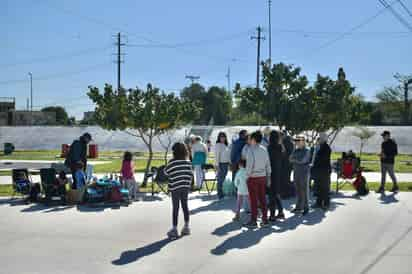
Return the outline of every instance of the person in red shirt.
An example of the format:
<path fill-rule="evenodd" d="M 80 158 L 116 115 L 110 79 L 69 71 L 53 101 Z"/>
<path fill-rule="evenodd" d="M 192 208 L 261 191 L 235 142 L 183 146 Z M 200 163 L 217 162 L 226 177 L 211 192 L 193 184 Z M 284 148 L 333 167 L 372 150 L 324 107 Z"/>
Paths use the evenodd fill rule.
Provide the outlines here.
<path fill-rule="evenodd" d="M 134 169 L 133 156 L 131 152 L 127 151 L 124 154 L 121 171 L 122 180 L 125 186 L 129 191 L 129 196 L 132 200 L 137 198 L 138 187 L 134 176 Z"/>

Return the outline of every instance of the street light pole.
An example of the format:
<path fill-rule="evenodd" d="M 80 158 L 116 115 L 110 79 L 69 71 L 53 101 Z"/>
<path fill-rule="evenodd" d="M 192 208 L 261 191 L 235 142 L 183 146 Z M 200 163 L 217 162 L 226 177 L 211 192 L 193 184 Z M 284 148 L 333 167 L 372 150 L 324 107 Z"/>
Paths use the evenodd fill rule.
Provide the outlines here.
<path fill-rule="evenodd" d="M 30 71 L 28 74 L 30 78 L 30 123 L 32 126 L 33 122 L 33 95 L 32 74 Z"/>

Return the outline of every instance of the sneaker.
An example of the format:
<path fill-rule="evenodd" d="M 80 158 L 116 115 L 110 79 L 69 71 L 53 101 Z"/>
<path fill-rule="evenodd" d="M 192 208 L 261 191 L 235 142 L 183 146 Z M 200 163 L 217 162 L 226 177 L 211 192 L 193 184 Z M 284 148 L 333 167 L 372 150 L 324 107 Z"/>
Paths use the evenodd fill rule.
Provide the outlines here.
<path fill-rule="evenodd" d="M 290 212 L 294 213 L 298 213 L 302 211 L 301 209 L 295 208 Z"/>
<path fill-rule="evenodd" d="M 272 215 L 269 217 L 269 221 L 272 222 L 276 222 L 277 218 L 276 216 Z"/>
<path fill-rule="evenodd" d="M 322 207 L 320 203 L 316 203 L 311 206 L 313 209 L 321 208 Z"/>
<path fill-rule="evenodd" d="M 302 213 L 303 216 L 304 214 L 304 216 L 308 214 L 309 213 L 309 209 L 305 209 Z"/>
<path fill-rule="evenodd" d="M 257 228 L 257 224 L 255 221 L 251 221 L 243 225 L 246 227 L 250 229 L 254 229 Z"/>
<path fill-rule="evenodd" d="M 391 190 L 391 192 L 396 193 L 400 192 L 399 191 L 399 187 L 398 186 L 394 186 Z"/>
<path fill-rule="evenodd" d="M 285 216 L 283 212 L 279 212 L 277 216 L 275 217 L 278 219 L 285 219 Z"/>
<path fill-rule="evenodd" d="M 236 222 L 240 220 L 240 215 L 238 214 L 236 214 L 232 220 L 235 222 Z"/>
<path fill-rule="evenodd" d="M 182 228 L 181 232 L 181 236 L 186 236 L 191 234 L 191 231 L 188 225 L 187 227 L 186 225 Z"/>
<path fill-rule="evenodd" d="M 262 228 L 265 228 L 270 227 L 270 223 L 266 220 L 267 221 L 263 221 L 260 223 L 260 227 Z"/>
<path fill-rule="evenodd" d="M 382 194 L 386 191 L 381 187 L 376 191 L 376 193 L 381 194 Z"/>
<path fill-rule="evenodd" d="M 177 229 L 173 228 L 167 233 L 167 236 L 171 239 L 177 239 L 179 237 Z"/>

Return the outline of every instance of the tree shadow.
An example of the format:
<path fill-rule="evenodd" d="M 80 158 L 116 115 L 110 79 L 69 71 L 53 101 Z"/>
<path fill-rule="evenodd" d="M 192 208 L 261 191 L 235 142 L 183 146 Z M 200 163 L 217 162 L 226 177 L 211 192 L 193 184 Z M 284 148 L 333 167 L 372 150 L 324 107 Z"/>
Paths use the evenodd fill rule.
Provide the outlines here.
<path fill-rule="evenodd" d="M 142 247 L 132 250 L 122 252 L 119 259 L 113 260 L 111 264 L 119 266 L 124 265 L 135 262 L 144 257 L 152 255 L 158 252 L 164 247 L 168 244 L 174 241 L 168 238 L 166 238 L 161 240 Z"/>
<path fill-rule="evenodd" d="M 386 205 L 396 203 L 400 202 L 399 201 L 396 197 L 396 194 L 394 193 L 389 194 L 391 195 L 387 195 L 383 193 L 379 196 L 379 200 L 381 201 L 381 204 L 385 204 Z"/>

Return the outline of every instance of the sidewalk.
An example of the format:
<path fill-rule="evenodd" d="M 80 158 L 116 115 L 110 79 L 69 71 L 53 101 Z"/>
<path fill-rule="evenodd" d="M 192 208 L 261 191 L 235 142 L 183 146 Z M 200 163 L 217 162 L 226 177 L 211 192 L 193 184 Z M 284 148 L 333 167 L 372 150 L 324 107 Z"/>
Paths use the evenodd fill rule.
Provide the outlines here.
<path fill-rule="evenodd" d="M 363 174 L 368 182 L 380 182 L 381 176 L 382 175 L 378 172 L 364 172 Z M 397 173 L 396 175 L 399 182 L 412 182 L 412 173 Z M 11 184 L 12 184 L 11 176 L 0 176 L 0 185 Z M 143 181 L 144 175 L 144 173 L 136 173 L 135 175 L 136 179 L 139 183 Z M 40 182 L 40 176 L 38 175 L 31 175 L 33 182 Z M 101 178 L 108 174 L 101 173 L 97 173 L 99 174 L 94 174 L 95 177 Z M 332 173 L 331 178 L 332 182 L 336 181 L 336 173 Z M 207 178 L 212 178 L 214 177 L 214 173 L 209 173 L 205 174 Z M 228 174 L 228 178 L 231 178 L 231 174 L 230 171 Z M 390 182 L 390 179 L 388 175 L 387 180 L 387 182 Z"/>

